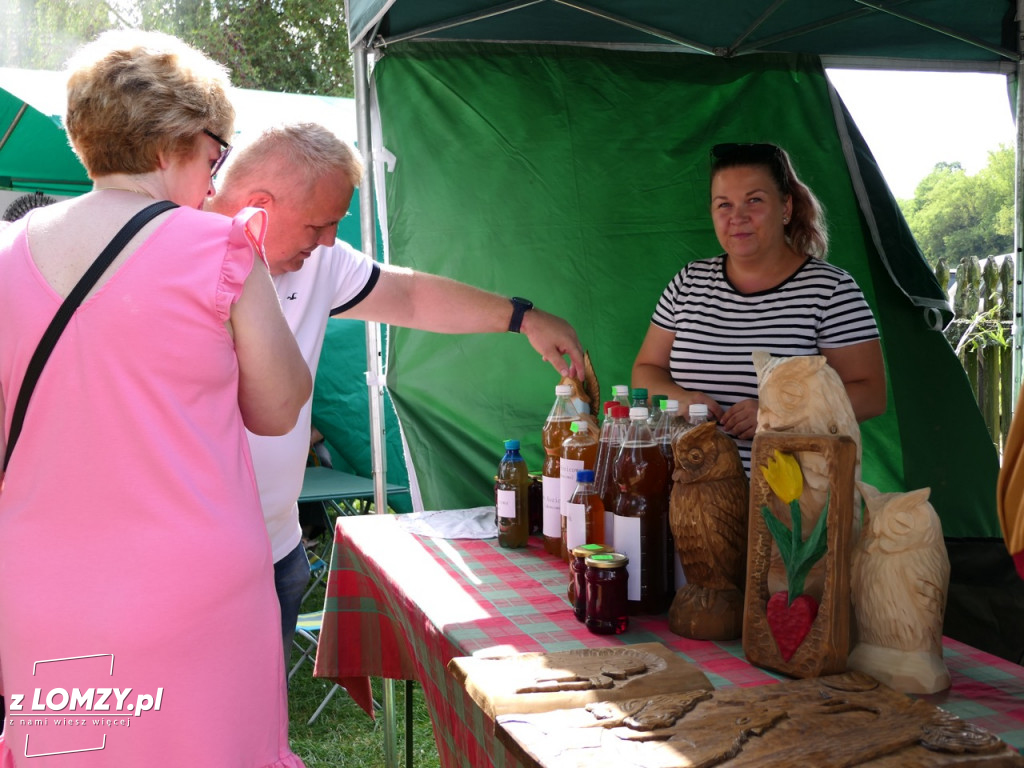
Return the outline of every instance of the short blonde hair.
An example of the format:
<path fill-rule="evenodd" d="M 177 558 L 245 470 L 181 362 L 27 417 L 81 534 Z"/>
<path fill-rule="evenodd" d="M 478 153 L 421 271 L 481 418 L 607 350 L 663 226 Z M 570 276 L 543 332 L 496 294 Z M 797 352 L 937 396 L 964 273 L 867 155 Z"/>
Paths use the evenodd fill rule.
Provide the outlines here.
<path fill-rule="evenodd" d="M 197 136 L 205 129 L 231 142 L 235 113 L 227 95 L 230 84 L 227 69 L 174 36 L 134 30 L 117 30 L 104 33 L 69 60 L 65 125 L 71 144 L 91 177 L 120 173 L 137 174 L 157 169 L 161 152 L 173 156 L 189 156 L 195 149 Z"/>
<path fill-rule="evenodd" d="M 358 186 L 363 172 L 363 165 L 358 155 L 350 145 L 336 136 L 331 130 L 317 123 L 291 123 L 269 127 L 250 143 L 238 149 L 218 181 L 218 196 L 227 199 L 242 199 L 257 188 L 266 189 L 272 180 L 280 183 L 284 179 L 271 179 L 271 169 L 288 170 L 289 186 L 299 193 L 315 184 L 320 178 L 334 171 L 341 171 L 354 188 Z"/>

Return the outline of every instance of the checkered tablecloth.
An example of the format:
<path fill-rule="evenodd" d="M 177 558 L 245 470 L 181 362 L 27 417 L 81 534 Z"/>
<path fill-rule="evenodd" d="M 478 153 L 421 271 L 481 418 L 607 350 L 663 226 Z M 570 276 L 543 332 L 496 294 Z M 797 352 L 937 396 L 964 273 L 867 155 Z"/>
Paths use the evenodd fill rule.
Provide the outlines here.
<path fill-rule="evenodd" d="M 367 712 L 372 713 L 367 675 L 420 681 L 433 722 L 441 764 L 447 768 L 511 767 L 519 764 L 496 737 L 493 726 L 446 670 L 449 659 L 500 646 L 514 652 L 553 651 L 628 643 L 661 642 L 701 668 L 716 688 L 733 685 L 748 686 L 775 682 L 779 677 L 746 662 L 740 641 L 718 643 L 685 639 L 669 632 L 665 616 L 632 617 L 628 633 L 613 637 L 591 635 L 575 618 L 566 598 L 568 571 L 564 562 L 545 553 L 537 538 L 524 550 L 502 550 L 495 540 L 444 540 L 415 536 L 399 528 L 393 515 L 380 515 L 338 519 L 324 617 L 314 675 L 340 681 Z M 1018 749 L 1024 746 L 1024 669 L 946 637 L 943 651 L 952 679 L 952 689 L 925 699 L 994 733 Z"/>

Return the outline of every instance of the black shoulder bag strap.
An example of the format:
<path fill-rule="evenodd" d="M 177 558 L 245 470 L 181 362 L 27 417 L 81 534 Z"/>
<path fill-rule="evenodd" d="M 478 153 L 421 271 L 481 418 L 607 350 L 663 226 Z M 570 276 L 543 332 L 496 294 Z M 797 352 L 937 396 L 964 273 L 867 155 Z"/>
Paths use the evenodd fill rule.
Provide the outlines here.
<path fill-rule="evenodd" d="M 179 206 L 170 201 L 159 201 L 143 209 L 133 216 L 115 236 L 88 269 L 63 302 L 41 338 L 27 368 L 13 412 L 11 428 L 7 443 L 3 466 L 5 471 L 22 428 L 28 404 L 38 379 L 56 343 L 71 317 L 84 298 L 116 257 L 143 226 L 159 214 Z"/>

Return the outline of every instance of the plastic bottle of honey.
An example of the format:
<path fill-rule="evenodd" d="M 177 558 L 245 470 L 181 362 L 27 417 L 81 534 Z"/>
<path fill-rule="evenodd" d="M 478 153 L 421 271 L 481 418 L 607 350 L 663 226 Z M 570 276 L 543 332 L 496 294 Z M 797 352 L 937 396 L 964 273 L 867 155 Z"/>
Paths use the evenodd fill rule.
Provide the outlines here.
<path fill-rule="evenodd" d="M 594 475 L 593 470 L 585 469 L 577 472 L 577 484 L 567 504 L 566 527 L 566 544 L 570 555 L 574 549 L 585 544 L 605 544 L 605 517 L 603 503 L 595 491 L 593 483 Z"/>
<path fill-rule="evenodd" d="M 615 509 L 613 538 L 615 550 L 629 557 L 629 575 L 628 598 L 630 611 L 634 613 L 658 613 L 666 609 L 673 590 L 669 587 L 668 535 L 666 483 L 667 479 L 667 465 L 659 447 L 655 442 L 647 423 L 648 413 L 647 408 L 635 407 L 630 409 L 630 426 L 615 464 L 615 478 L 619 493 Z"/>
<path fill-rule="evenodd" d="M 630 407 L 630 390 L 628 385 L 613 385 L 613 398 L 618 404 L 627 408 Z"/>
<path fill-rule="evenodd" d="M 632 388 L 630 394 L 630 407 L 648 407 L 648 392 L 647 388 Z"/>
<path fill-rule="evenodd" d="M 520 442 L 516 440 L 505 440 L 504 445 L 506 451 L 499 465 L 495 495 L 499 546 L 507 548 L 519 548 L 527 546 L 529 531 L 528 491 L 531 482 L 525 461 L 520 454 Z"/>
<path fill-rule="evenodd" d="M 563 442 L 561 452 L 560 471 L 561 515 L 561 529 L 560 554 L 565 562 L 569 562 L 571 548 L 567 547 L 566 532 L 566 519 L 568 503 L 577 485 L 577 473 L 581 470 L 594 470 L 596 462 L 598 449 L 598 437 L 590 428 L 589 422 L 582 420 L 572 422 L 570 436 Z"/>
<path fill-rule="evenodd" d="M 650 404 L 648 424 L 653 434 L 664 418 L 663 403 L 667 400 L 667 396 L 663 394 L 655 394 L 650 397 Z"/>
<path fill-rule="evenodd" d="M 671 485 L 671 475 L 674 468 L 674 458 L 672 446 L 672 438 L 679 425 L 677 421 L 680 417 L 678 413 L 678 401 L 673 399 L 666 399 L 660 404 L 664 415 L 653 432 L 653 437 L 667 460 L 669 479 L 669 485 Z"/>
<path fill-rule="evenodd" d="M 561 554 L 561 477 L 560 472 L 562 443 L 571 435 L 571 423 L 580 417 L 571 401 L 572 388 L 567 385 L 557 385 L 555 389 L 555 401 L 544 425 L 542 433 L 545 459 L 542 470 L 542 492 L 543 498 L 542 531 L 545 551 L 556 556 Z"/>
<path fill-rule="evenodd" d="M 614 478 L 614 463 L 626 435 L 629 423 L 629 408 L 619 405 L 613 405 L 608 411 L 599 436 L 599 445 L 595 468 L 595 490 L 601 496 L 605 512 L 605 543 L 610 547 L 614 546 L 612 531 L 613 527 L 612 518 L 618 491 Z"/>

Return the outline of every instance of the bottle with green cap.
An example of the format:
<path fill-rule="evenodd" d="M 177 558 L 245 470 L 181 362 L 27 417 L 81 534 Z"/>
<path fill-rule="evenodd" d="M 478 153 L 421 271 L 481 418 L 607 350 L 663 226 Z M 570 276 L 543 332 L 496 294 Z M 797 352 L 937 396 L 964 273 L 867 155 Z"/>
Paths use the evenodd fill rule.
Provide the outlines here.
<path fill-rule="evenodd" d="M 587 420 L 572 421 L 570 435 L 562 444 L 560 467 L 560 492 L 561 502 L 560 553 L 564 561 L 568 563 L 570 559 L 570 549 L 567 544 L 566 535 L 568 504 L 577 484 L 577 472 L 585 469 L 594 470 L 598 449 L 598 436 Z"/>
<path fill-rule="evenodd" d="M 647 388 L 638 388 L 640 387 L 631 389 L 631 396 L 630 408 L 639 407 L 648 408 L 648 392 Z"/>
<path fill-rule="evenodd" d="M 628 385 L 613 385 L 613 398 L 618 404 L 628 408 L 630 407 L 630 389 Z"/>
<path fill-rule="evenodd" d="M 499 546 L 506 548 L 521 548 L 527 545 L 529 530 L 528 492 L 531 481 L 526 464 L 520 453 L 520 440 L 505 440 L 505 453 L 499 465 L 495 493 L 495 500 Z"/>
<path fill-rule="evenodd" d="M 667 399 L 667 395 L 661 394 L 655 394 L 650 397 L 651 405 L 649 411 L 648 424 L 653 434 L 654 433 L 664 417 L 663 404 Z"/>

